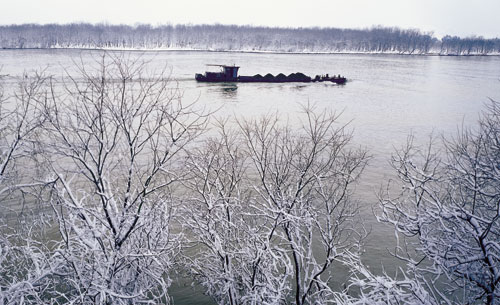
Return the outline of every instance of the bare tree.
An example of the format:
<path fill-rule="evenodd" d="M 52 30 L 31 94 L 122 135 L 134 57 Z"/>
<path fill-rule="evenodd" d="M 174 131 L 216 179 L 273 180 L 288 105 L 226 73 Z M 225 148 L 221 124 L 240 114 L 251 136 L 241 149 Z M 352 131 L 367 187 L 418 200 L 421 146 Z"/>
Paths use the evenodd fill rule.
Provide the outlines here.
<path fill-rule="evenodd" d="M 395 276 L 389 276 L 387 273 L 377 274 L 372 273 L 367 266 L 363 264 L 359 257 L 354 256 L 349 259 L 345 260 L 344 264 L 348 267 L 351 272 L 351 277 L 345 290 L 341 293 L 337 293 L 333 296 L 335 300 L 336 304 L 351 305 L 381 305 L 385 304 L 432 305 L 443 304 L 439 298 L 439 294 L 435 294 L 433 289 L 429 289 L 434 284 L 424 277 L 411 271 L 406 271 L 400 268 Z"/>
<path fill-rule="evenodd" d="M 0 220 L 0 304 L 13 304 L 40 301 L 39 296 L 44 293 L 51 283 L 50 279 L 49 252 L 43 242 L 44 230 L 47 224 L 42 218 L 29 212 L 34 208 L 33 197 L 29 195 L 45 184 L 37 180 L 35 165 L 36 154 L 38 149 L 36 136 L 43 121 L 36 106 L 36 101 L 41 95 L 46 77 L 36 73 L 32 75 L 23 74 L 22 79 L 14 82 L 15 86 L 6 93 L 2 90 L 4 79 L 0 79 L 0 206 L 3 214 Z"/>
<path fill-rule="evenodd" d="M 18 186 L 22 178 L 17 170 L 19 159 L 25 159 L 33 153 L 33 146 L 36 141 L 32 141 L 34 133 L 41 124 L 39 112 L 36 106 L 36 101 L 42 90 L 46 77 L 40 74 L 31 75 L 23 74 L 22 80 L 17 83 L 17 88 L 7 96 L 4 92 L 2 87 L 0 89 L 0 182 L 4 186 L 0 190 L 1 197 L 13 189 L 6 184 L 13 183 L 12 187 Z"/>
<path fill-rule="evenodd" d="M 36 24 L 4 25 L 0 26 L 0 48 L 55 48 L 59 47 L 102 48 L 192 48 L 210 50 L 253 50 L 287 52 L 302 52 L 306 51 L 337 52 L 345 51 L 414 54 L 423 54 L 434 53 L 462 55 L 499 53 L 500 39 L 488 39 L 481 37 L 458 37 L 444 36 L 440 42 L 432 32 L 423 32 L 419 30 L 377 26 L 367 29 L 311 28 L 284 28 L 225 25 L 163 25 L 153 26 L 146 24 L 139 24 L 134 26 L 102 24 L 73 23 L 64 25 L 54 24 L 40 25 Z"/>
<path fill-rule="evenodd" d="M 291 289 L 288 273 L 284 272 L 288 267 L 288 254 L 275 245 L 271 239 L 275 228 L 268 225 L 268 218 L 253 207 L 254 203 L 251 176 L 248 167 L 248 153 L 244 148 L 244 143 L 239 130 L 227 126 L 227 121 L 218 121 L 217 126 L 218 134 L 205 140 L 203 145 L 192 151 L 185 167 L 191 173 L 186 179 L 185 184 L 191 195 L 187 198 L 183 220 L 186 230 L 186 246 L 193 248 L 186 253 L 186 266 L 191 276 L 206 289 L 208 294 L 219 304 L 276 304 L 283 301 Z"/>
<path fill-rule="evenodd" d="M 436 153 L 431 144 L 424 150 L 414 146 L 411 137 L 406 147 L 394 156 L 392 163 L 398 174 L 403 191 L 398 195 L 392 198 L 388 192 L 381 200 L 382 213 L 379 217 L 380 221 L 391 223 L 404 238 L 394 253 L 407 261 L 410 269 L 421 275 L 432 275 L 435 282 L 427 286 L 443 300 L 454 300 L 458 303 L 473 303 L 500 304 L 500 180 L 500 108 L 497 102 L 492 102 L 487 112 L 482 115 L 478 128 L 462 130 L 453 140 L 444 140 L 442 154 Z M 415 255 L 410 255 L 408 249 L 415 249 Z"/>
<path fill-rule="evenodd" d="M 46 121 L 45 153 L 49 166 L 48 171 L 55 181 L 49 202 L 53 209 L 60 238 L 55 247 L 54 276 L 59 278 L 59 285 L 55 286 L 53 301 L 90 304 L 168 303 L 169 272 L 179 247 L 178 235 L 172 232 L 171 221 L 176 209 L 171 186 L 183 174 L 175 165 L 183 150 L 203 129 L 205 118 L 195 111 L 193 103 L 188 105 L 181 101 L 181 94 L 171 83 L 165 70 L 151 71 L 141 59 L 125 59 L 106 53 L 94 69 L 81 65 L 79 76 L 68 75 L 69 81 L 61 86 L 53 81 L 42 105 Z"/>
<path fill-rule="evenodd" d="M 304 107 L 305 120 L 301 129 L 296 130 L 286 125 L 281 126 L 276 118 L 268 117 L 258 121 L 248 121 L 241 124 L 252 162 L 257 173 L 256 190 L 258 194 L 257 205 L 263 214 L 274 221 L 274 238 L 286 248 L 289 255 L 291 264 L 289 268 L 293 282 L 295 304 L 328 303 L 332 297 L 331 281 L 333 274 L 331 268 L 334 262 L 341 262 L 346 258 L 359 250 L 357 242 L 365 235 L 363 229 L 355 225 L 357 206 L 351 197 L 354 184 L 367 162 L 366 151 L 349 149 L 350 134 L 345 132 L 345 126 L 336 127 L 338 115 L 326 112 L 318 114 L 310 107 Z"/>
<path fill-rule="evenodd" d="M 186 166 L 192 173 L 185 183 L 194 196 L 186 205 L 185 221 L 190 244 L 193 248 L 192 253 L 188 254 L 187 263 L 191 272 L 218 304 L 276 304 L 285 303 L 306 304 L 335 302 L 336 291 L 332 287 L 333 265 L 358 254 L 359 239 L 366 234 L 361 227 L 354 223 L 357 216 L 357 204 L 351 199 L 352 188 L 368 159 L 365 151 L 349 149 L 350 134 L 346 133 L 343 125 L 337 126 L 338 115 L 328 113 L 318 114 L 310 107 L 305 107 L 304 115 L 305 121 L 302 128 L 294 128 L 281 122 L 278 116 L 267 116 L 260 119 L 242 120 L 235 126 L 225 121 L 219 122 L 218 135 L 207 140 L 204 146 L 192 153 Z"/>
<path fill-rule="evenodd" d="M 241 219 L 242 202 L 245 191 L 240 184 L 245 172 L 245 156 L 240 151 L 233 135 L 226 133 L 224 123 L 221 121 L 221 136 L 206 139 L 204 144 L 192 151 L 186 163 L 186 168 L 191 173 L 185 183 L 186 187 L 192 192 L 191 198 L 187 198 L 183 221 L 187 231 L 187 246 L 194 246 L 193 250 L 186 256 L 186 266 L 189 271 L 219 304 L 237 304 L 239 300 L 237 278 L 240 271 L 235 261 L 241 248 L 242 236 L 239 231 L 243 231 Z"/>

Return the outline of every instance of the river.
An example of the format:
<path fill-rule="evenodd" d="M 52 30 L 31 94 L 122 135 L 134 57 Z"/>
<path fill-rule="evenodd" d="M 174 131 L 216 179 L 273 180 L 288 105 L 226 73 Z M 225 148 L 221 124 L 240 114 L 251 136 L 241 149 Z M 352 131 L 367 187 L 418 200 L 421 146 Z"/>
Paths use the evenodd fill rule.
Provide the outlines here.
<path fill-rule="evenodd" d="M 500 56 L 436 56 L 327 54 L 288 54 L 173 51 L 155 52 L 121 51 L 121 56 L 139 57 L 149 61 L 151 67 L 161 68 L 167 66 L 175 83 L 184 93 L 184 98 L 187 102 L 196 100 L 211 109 L 219 109 L 216 115 L 222 117 L 230 115 L 245 117 L 270 113 L 277 111 L 293 123 L 301 105 L 309 102 L 319 108 L 342 112 L 339 123 L 349 123 L 349 128 L 354 131 L 353 145 L 365 147 L 373 156 L 357 188 L 356 195 L 363 207 L 363 217 L 372 231 L 366 246 L 366 263 L 376 270 L 391 264 L 392 259 L 386 249 L 394 246 L 394 234 L 392 229 L 376 222 L 371 209 L 377 205 L 376 191 L 392 176 L 389 159 L 395 148 L 403 146 L 409 134 L 415 134 L 418 143 L 425 143 L 431 133 L 435 135 L 452 135 L 462 126 L 473 126 L 489 98 L 500 100 Z M 14 83 L 26 71 L 42 70 L 57 77 L 64 77 L 65 73 L 74 71 L 74 63 L 88 64 L 99 58 L 101 52 L 70 49 L 53 50 L 0 50 L 0 74 L 9 76 L 3 81 Z M 205 64 L 234 64 L 241 66 L 240 75 L 291 73 L 300 72 L 312 76 L 319 74 L 341 74 L 349 79 L 346 85 L 336 85 L 329 83 L 257 83 L 217 84 L 197 83 L 194 79 L 194 74 L 204 72 L 206 68 Z M 201 296 L 175 286 L 176 304 L 193 302 Z"/>

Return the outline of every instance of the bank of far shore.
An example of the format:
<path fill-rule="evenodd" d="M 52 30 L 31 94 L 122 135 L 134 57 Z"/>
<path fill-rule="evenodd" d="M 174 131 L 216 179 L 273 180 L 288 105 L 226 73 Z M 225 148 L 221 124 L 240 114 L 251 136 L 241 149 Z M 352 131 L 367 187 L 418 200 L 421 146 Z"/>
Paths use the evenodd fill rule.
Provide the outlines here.
<path fill-rule="evenodd" d="M 295 51 L 271 50 L 234 49 L 212 48 L 196 48 L 160 47 L 156 48 L 126 47 L 115 47 L 79 46 L 55 46 L 46 48 L 41 47 L 21 48 L 0 48 L 0 50 L 59 50 L 70 49 L 96 51 L 127 51 L 150 52 L 211 52 L 244 53 L 281 54 L 313 54 L 324 55 L 347 54 L 387 55 L 429 56 L 458 56 L 462 57 L 475 56 L 500 56 L 500 52 L 480 53 L 461 54 L 449 53 L 442 53 L 438 51 L 433 51 L 425 53 L 419 52 L 415 52 L 411 53 L 407 52 L 387 51 L 366 51 L 346 50 L 324 51 L 313 51 L 309 50 Z"/>

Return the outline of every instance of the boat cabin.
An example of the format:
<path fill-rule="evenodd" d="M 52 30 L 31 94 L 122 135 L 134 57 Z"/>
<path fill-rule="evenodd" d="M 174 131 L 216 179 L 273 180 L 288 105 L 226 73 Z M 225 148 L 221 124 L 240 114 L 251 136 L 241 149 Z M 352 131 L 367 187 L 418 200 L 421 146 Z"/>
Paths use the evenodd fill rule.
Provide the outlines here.
<path fill-rule="evenodd" d="M 221 71 L 219 72 L 205 72 L 205 74 L 204 75 L 200 74 L 196 74 L 195 77 L 197 80 L 210 81 L 237 81 L 238 77 L 238 71 L 240 67 L 238 66 L 232 65 L 234 66 L 222 65 L 209 64 L 206 66 L 216 66 L 221 67 Z"/>

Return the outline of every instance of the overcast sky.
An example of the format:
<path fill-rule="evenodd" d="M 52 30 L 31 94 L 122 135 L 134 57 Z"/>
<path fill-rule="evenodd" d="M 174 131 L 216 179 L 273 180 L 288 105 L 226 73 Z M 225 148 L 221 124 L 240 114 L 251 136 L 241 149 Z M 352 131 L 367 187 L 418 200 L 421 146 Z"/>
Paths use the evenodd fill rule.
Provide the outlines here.
<path fill-rule="evenodd" d="M 256 25 L 290 27 L 308 27 L 312 26 L 350 28 L 365 28 L 373 25 L 396 26 L 404 28 L 418 28 L 425 31 L 433 31 L 437 37 L 447 34 L 460 36 L 481 35 L 489 38 L 500 37 L 500 0 L 317 0 L 251 0 L 245 1 L 213 0 L 41 0 L 1 0 L 0 24 L 88 22 L 92 23 L 107 22 L 113 24 L 122 23 L 126 24 L 147 23 L 155 25 L 162 24 L 213 23 L 247 25 Z"/>

